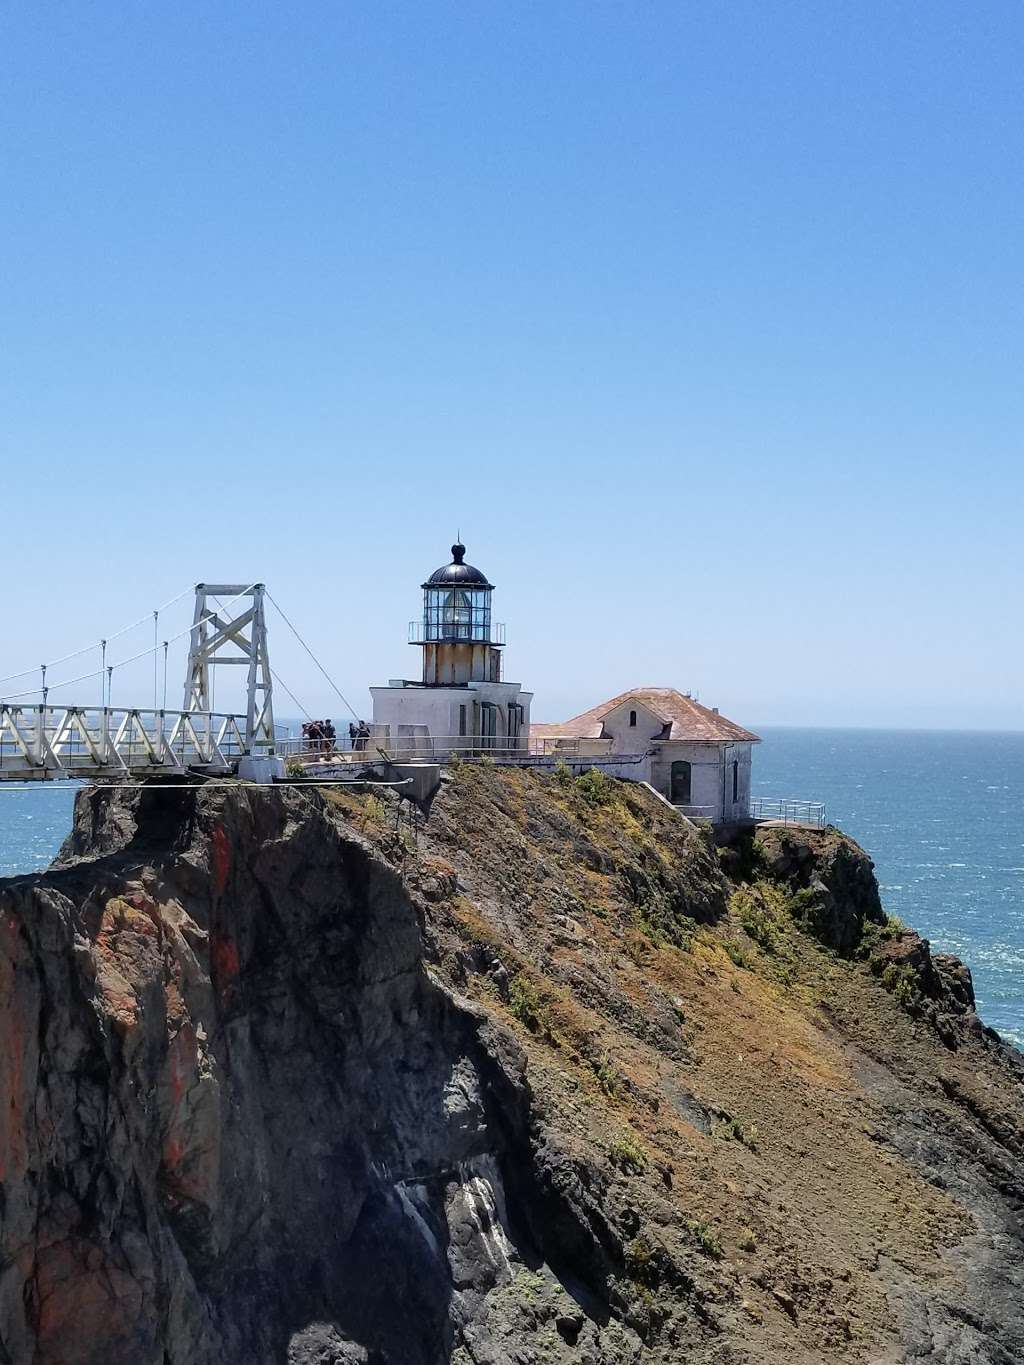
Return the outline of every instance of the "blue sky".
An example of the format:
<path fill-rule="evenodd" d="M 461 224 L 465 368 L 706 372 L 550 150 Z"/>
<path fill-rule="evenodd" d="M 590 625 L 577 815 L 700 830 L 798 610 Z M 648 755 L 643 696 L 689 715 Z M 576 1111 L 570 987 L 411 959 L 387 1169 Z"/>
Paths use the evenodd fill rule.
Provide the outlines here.
<path fill-rule="evenodd" d="M 1024 9 L 1017 3 L 813 3 L 208 3 L 127 6 L 11 4 L 1 14 L 0 390 L 5 586 L 0 676 L 111 632 L 198 579 L 265 580 L 361 711 L 368 685 L 416 668 L 405 634 L 423 577 L 445 558 L 456 528 L 497 586 L 495 616 L 508 622 L 507 674 L 535 688 L 537 719 L 558 719 L 632 684 L 678 685 L 746 723 L 1024 727 L 1021 557 L 1024 291 L 1021 278 Z M 314 714 L 342 709 L 291 639 L 272 626 L 274 665 Z M 152 686 L 145 662 L 114 686 L 142 701 Z"/>

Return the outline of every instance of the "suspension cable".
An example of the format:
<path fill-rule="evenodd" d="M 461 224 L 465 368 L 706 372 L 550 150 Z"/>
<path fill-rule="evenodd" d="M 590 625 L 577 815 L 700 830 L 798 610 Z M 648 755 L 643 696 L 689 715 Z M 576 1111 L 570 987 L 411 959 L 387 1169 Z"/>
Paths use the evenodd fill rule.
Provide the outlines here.
<path fill-rule="evenodd" d="M 271 669 L 271 673 L 274 680 L 288 696 L 295 705 L 300 710 L 307 721 L 313 720 L 310 713 L 283 681 L 275 670 Z"/>
<path fill-rule="evenodd" d="M 266 595 L 301 645 L 355 720 L 359 722 L 360 718 L 351 704 L 338 687 L 282 609 L 267 589 Z"/>
<path fill-rule="evenodd" d="M 47 666 L 51 668 L 87 653 L 96 648 L 99 642 L 93 641 L 81 648 L 49 661 Z M 148 614 L 138 620 L 133 622 L 106 637 L 106 643 L 115 640 L 146 623 L 152 617 Z M 161 613 L 176 604 L 194 590 L 190 587 L 169 600 L 156 610 Z M 28 675 L 36 671 L 39 666 L 37 666 L 0 678 L 0 684 Z M 29 695 L 28 692 L 14 695 Z M 97 674 L 91 674 L 84 677 L 95 676 Z"/>
<path fill-rule="evenodd" d="M 120 660 L 114 664 L 106 666 L 106 672 L 109 678 L 115 668 L 120 668 L 147 656 L 159 646 L 153 645 L 128 658 Z M 216 619 L 216 612 L 204 616 L 164 642 L 165 646 L 178 640 L 184 636 L 190 634 L 195 627 Z M 63 687 L 101 675 L 105 671 L 101 668 L 68 680 L 64 680 L 56 684 L 51 684 L 46 690 L 51 691 L 55 688 Z M 256 585 L 255 581 L 248 588 L 229 599 L 220 610 L 224 610 L 249 593 Z M 6 694 L 6 697 L 15 699 L 33 695 L 41 689 L 35 688 L 12 694 Z M 136 627 L 152 617 L 147 617 L 135 623 Z M 95 644 L 88 648 L 97 648 Z M 112 637 L 108 637 L 107 644 Z"/>
<path fill-rule="evenodd" d="M 308 721 L 312 720 L 311 714 L 274 669 L 270 668 L 271 675 L 274 680 L 283 690 Z M 218 597 L 214 596 L 213 600 L 220 612 L 226 609 Z"/>

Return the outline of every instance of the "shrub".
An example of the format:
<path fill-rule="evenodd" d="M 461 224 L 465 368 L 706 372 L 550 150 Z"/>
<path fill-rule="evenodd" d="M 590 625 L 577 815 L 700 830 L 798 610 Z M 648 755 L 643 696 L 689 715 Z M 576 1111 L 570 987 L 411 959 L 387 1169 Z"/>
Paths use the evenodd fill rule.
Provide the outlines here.
<path fill-rule="evenodd" d="M 669 943 L 685 951 L 690 951 L 698 927 L 696 921 L 679 908 L 677 900 L 664 892 L 652 888 L 636 907 L 637 926 L 656 947 L 663 947 Z"/>
<path fill-rule="evenodd" d="M 787 908 L 790 915 L 799 926 L 816 936 L 820 936 L 826 929 L 827 909 L 824 895 L 819 888 L 810 887 L 799 890 L 788 898 Z"/>
<path fill-rule="evenodd" d="M 753 1124 L 746 1126 L 738 1119 L 731 1117 L 724 1117 L 716 1122 L 712 1130 L 713 1135 L 722 1140 L 735 1140 L 752 1150 L 756 1150 L 757 1126 Z"/>
<path fill-rule="evenodd" d="M 757 1247 L 757 1242 L 755 1234 L 751 1228 L 747 1227 L 740 1230 L 738 1241 L 738 1245 L 740 1250 L 750 1253 L 754 1252 Z"/>
<path fill-rule="evenodd" d="M 917 982 L 913 970 L 907 966 L 889 962 L 881 972 L 881 985 L 892 994 L 898 1003 L 905 1006 L 913 1000 L 917 989 Z"/>
<path fill-rule="evenodd" d="M 609 805 L 615 800 L 615 787 L 613 782 L 607 775 L 596 768 L 592 767 L 575 779 L 576 791 L 581 800 L 587 805 L 595 808 Z"/>
<path fill-rule="evenodd" d="M 687 1223 L 687 1228 L 705 1254 L 714 1259 L 721 1259 L 724 1253 L 721 1241 L 717 1233 L 708 1222 L 691 1218 Z"/>
<path fill-rule="evenodd" d="M 654 946 L 659 948 L 664 946 L 667 940 L 658 922 L 660 918 L 657 905 L 653 905 L 649 902 L 645 902 L 638 906 L 636 914 L 638 926 L 643 934 L 647 937 Z"/>
<path fill-rule="evenodd" d="M 622 1084 L 622 1077 L 608 1056 L 604 1055 L 599 1059 L 591 1063 L 596 1077 L 601 1088 L 608 1097 L 613 1097 L 620 1092 Z"/>
<path fill-rule="evenodd" d="M 731 896 L 730 907 L 738 916 L 741 924 L 748 936 L 768 953 L 777 952 L 782 926 L 781 916 L 785 903 L 781 890 L 769 883 L 757 883 L 751 886 L 742 886 Z"/>
<path fill-rule="evenodd" d="M 386 812 L 385 804 L 380 798 L 371 794 L 366 801 L 364 808 L 364 818 L 367 823 L 378 826 L 384 823 Z"/>
<path fill-rule="evenodd" d="M 713 822 L 705 818 L 699 818 L 694 822 L 698 831 L 707 845 L 713 850 L 717 847 L 715 837 L 715 831 Z"/>
<path fill-rule="evenodd" d="M 643 1172 L 648 1164 L 648 1158 L 646 1153 L 638 1143 L 629 1137 L 624 1137 L 611 1142 L 609 1149 L 609 1157 L 613 1164 L 621 1167 L 625 1170 L 631 1170 L 638 1174 Z"/>
<path fill-rule="evenodd" d="M 658 1250 L 649 1239 L 641 1234 L 628 1245 L 625 1251 L 625 1265 L 627 1276 L 636 1283 L 647 1288 L 656 1287 L 661 1277 L 658 1270 Z"/>
<path fill-rule="evenodd" d="M 305 772 L 305 767 L 301 760 L 294 757 L 287 760 L 285 767 L 286 775 L 291 778 L 300 778 L 304 776 Z"/>
<path fill-rule="evenodd" d="M 545 1010 L 537 989 L 525 975 L 518 973 L 509 984 L 508 1001 L 510 1011 L 530 1032 L 539 1033 L 544 1025 Z"/>
<path fill-rule="evenodd" d="M 567 789 L 571 786 L 573 779 L 571 771 L 564 758 L 559 758 L 554 767 L 554 777 L 556 781 L 563 789 Z"/>
<path fill-rule="evenodd" d="M 750 965 L 740 945 L 730 939 L 725 941 L 724 946 L 725 951 L 735 966 L 748 970 Z"/>
<path fill-rule="evenodd" d="M 864 923 L 859 944 L 857 950 L 857 955 L 863 959 L 871 956 L 880 943 L 897 938 L 904 932 L 905 926 L 898 916 L 887 914 L 883 923 L 869 922 Z"/>
<path fill-rule="evenodd" d="M 913 1000 L 916 990 L 913 974 L 909 973 L 901 978 L 896 984 L 893 991 L 894 997 L 898 1003 L 905 1006 Z"/>

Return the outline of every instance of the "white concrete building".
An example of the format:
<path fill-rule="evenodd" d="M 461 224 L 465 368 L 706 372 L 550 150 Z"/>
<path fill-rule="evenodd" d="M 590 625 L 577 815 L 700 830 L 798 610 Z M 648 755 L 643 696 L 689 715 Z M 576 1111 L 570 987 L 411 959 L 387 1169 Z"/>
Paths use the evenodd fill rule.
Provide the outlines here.
<path fill-rule="evenodd" d="M 648 782 L 692 818 L 705 818 L 719 824 L 748 818 L 750 811 L 751 753 L 759 737 L 673 688 L 633 688 L 562 724 L 533 724 L 532 731 L 533 748 L 556 754 L 561 750 L 572 765 L 601 758 L 602 769 Z"/>
<path fill-rule="evenodd" d="M 452 547 L 452 562 L 435 571 L 423 585 L 423 613 L 421 621 L 410 623 L 409 641 L 423 652 L 420 679 L 392 679 L 387 686 L 371 687 L 374 738 L 392 751 L 442 756 L 452 752 L 489 750 L 498 753 L 528 753 L 532 695 L 519 684 L 502 680 L 503 626 L 492 623 L 491 598 L 494 589 L 482 571 L 464 562 L 465 547 L 458 543 Z"/>

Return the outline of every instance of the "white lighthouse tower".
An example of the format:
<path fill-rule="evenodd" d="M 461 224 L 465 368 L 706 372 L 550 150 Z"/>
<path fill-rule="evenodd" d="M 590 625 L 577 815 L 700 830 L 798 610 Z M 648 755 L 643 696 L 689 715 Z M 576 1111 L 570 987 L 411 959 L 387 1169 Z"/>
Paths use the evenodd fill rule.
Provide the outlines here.
<path fill-rule="evenodd" d="M 419 680 L 391 680 L 386 687 L 372 687 L 374 735 L 392 749 L 443 756 L 451 752 L 482 750 L 524 752 L 528 750 L 530 694 L 520 684 L 502 681 L 502 652 L 505 642 L 504 626 L 493 622 L 491 602 L 494 588 L 481 570 L 465 562 L 466 547 L 459 542 L 452 546 L 452 561 L 438 569 L 423 583 L 423 618 L 409 624 L 409 642 L 420 649 L 423 661 Z"/>

